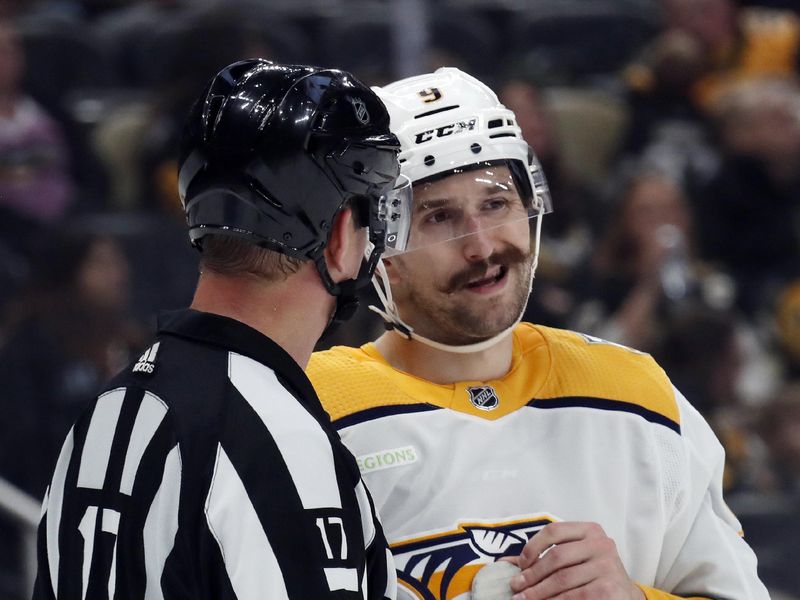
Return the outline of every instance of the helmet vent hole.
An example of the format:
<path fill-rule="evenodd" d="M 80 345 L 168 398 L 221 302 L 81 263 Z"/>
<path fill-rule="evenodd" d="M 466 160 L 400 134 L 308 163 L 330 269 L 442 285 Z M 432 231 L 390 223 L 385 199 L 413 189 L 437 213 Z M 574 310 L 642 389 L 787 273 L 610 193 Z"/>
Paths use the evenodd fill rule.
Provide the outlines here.
<path fill-rule="evenodd" d="M 428 155 L 424 157 L 424 164 L 427 166 L 432 166 L 435 162 L 435 157 L 431 155 Z"/>
<path fill-rule="evenodd" d="M 518 136 L 514 133 L 506 132 L 508 133 L 501 133 L 493 134 L 489 136 L 491 139 L 505 137 L 516 137 Z"/>
<path fill-rule="evenodd" d="M 504 121 L 501 117 L 497 119 L 493 119 L 488 122 L 488 128 L 490 129 L 494 128 L 501 127 L 504 125 Z"/>
<path fill-rule="evenodd" d="M 479 154 L 482 150 L 482 149 L 481 145 L 477 143 L 473 143 L 470 147 L 470 150 L 475 154 Z"/>
<path fill-rule="evenodd" d="M 356 174 L 361 175 L 365 173 L 365 168 L 364 164 L 360 161 L 355 161 L 352 166 L 353 170 Z"/>

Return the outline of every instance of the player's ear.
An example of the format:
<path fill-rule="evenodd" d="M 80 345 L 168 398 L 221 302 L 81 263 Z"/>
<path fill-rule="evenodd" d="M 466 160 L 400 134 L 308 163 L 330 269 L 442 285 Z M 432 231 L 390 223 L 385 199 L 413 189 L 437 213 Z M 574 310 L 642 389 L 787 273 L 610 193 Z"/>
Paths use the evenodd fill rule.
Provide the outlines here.
<path fill-rule="evenodd" d="M 395 285 L 401 280 L 402 266 L 401 261 L 403 260 L 398 257 L 388 258 L 384 256 L 382 259 L 390 284 Z"/>
<path fill-rule="evenodd" d="M 337 282 L 353 278 L 357 275 L 360 264 L 360 258 L 363 254 L 365 247 L 365 236 L 355 222 L 355 215 L 350 207 L 345 207 L 337 213 L 334 218 L 329 238 L 324 253 L 329 272 L 333 280 Z"/>

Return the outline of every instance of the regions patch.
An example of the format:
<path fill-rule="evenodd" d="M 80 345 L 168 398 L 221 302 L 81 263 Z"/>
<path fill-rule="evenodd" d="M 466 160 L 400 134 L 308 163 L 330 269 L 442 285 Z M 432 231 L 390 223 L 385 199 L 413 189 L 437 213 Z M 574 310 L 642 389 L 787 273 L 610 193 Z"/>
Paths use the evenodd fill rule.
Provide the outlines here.
<path fill-rule="evenodd" d="M 415 447 L 410 445 L 404 447 L 382 450 L 367 454 L 357 456 L 356 459 L 360 472 L 364 474 L 375 471 L 404 466 L 415 463 L 419 460 L 419 455 Z"/>

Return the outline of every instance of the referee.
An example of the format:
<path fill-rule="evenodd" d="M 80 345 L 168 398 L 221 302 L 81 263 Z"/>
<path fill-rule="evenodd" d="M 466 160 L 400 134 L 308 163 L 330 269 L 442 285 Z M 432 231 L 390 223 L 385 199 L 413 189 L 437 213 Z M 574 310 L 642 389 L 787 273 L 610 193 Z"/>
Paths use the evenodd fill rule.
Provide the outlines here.
<path fill-rule="evenodd" d="M 340 442 L 302 369 L 324 328 L 353 314 L 356 288 L 368 281 L 383 247 L 385 206 L 398 173 L 396 138 L 389 132 L 389 116 L 377 96 L 351 75 L 341 71 L 249 60 L 230 65 L 214 77 L 191 111 L 182 140 L 179 183 L 192 243 L 201 250 L 201 272 L 192 307 L 160 317 L 158 336 L 140 358 L 117 375 L 72 428 L 65 442 L 44 502 L 38 549 L 39 565 L 33 600 L 152 599 L 241 599 L 394 598 L 397 584 L 383 534 L 354 460 Z M 364 259 L 368 235 L 375 249 Z"/>

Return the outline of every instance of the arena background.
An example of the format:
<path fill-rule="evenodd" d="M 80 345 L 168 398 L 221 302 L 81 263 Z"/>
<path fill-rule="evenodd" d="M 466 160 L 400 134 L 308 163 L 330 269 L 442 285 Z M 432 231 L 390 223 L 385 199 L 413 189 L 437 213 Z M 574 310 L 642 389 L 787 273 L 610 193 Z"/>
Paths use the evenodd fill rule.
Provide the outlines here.
<path fill-rule="evenodd" d="M 516 113 L 525 136 L 542 161 L 553 192 L 555 212 L 545 218 L 542 258 L 527 316 L 533 322 L 579 330 L 651 352 L 713 426 L 728 451 L 727 496 L 759 558 L 760 573 L 778 599 L 800 598 L 797 551 L 800 528 L 800 91 L 798 80 L 800 25 L 796 1 L 670 0 L 226 0 L 0 0 L 0 599 L 28 598 L 34 567 L 34 534 L 40 503 L 61 443 L 78 411 L 106 378 L 145 348 L 157 311 L 187 305 L 193 292 L 197 260 L 185 237 L 175 177 L 176 141 L 191 100 L 215 71 L 236 59 L 256 56 L 347 69 L 374 85 L 444 65 L 457 66 L 486 81 Z M 361 343 L 379 334 L 382 325 L 364 308 L 351 328 L 320 344 Z"/>

